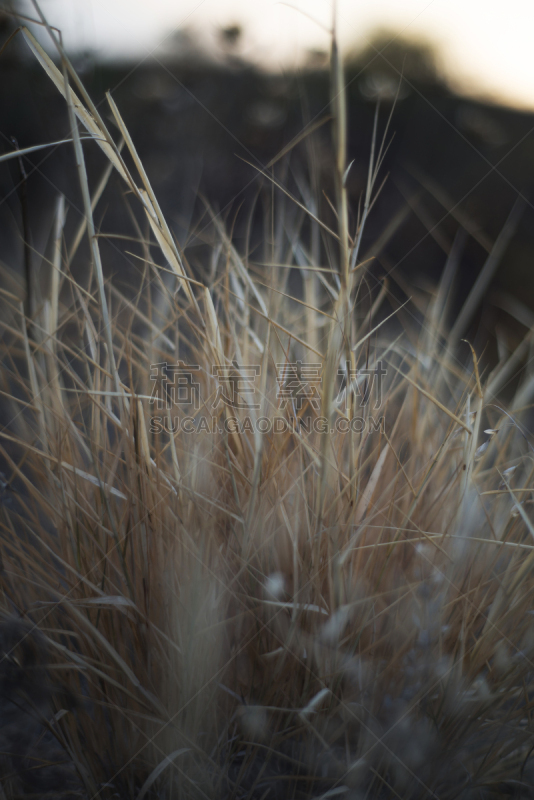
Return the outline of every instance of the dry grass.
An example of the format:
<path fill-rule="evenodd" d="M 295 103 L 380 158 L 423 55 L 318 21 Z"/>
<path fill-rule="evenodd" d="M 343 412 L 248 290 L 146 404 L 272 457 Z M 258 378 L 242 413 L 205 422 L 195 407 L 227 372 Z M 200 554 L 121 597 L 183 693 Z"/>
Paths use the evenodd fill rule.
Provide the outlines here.
<path fill-rule="evenodd" d="M 442 339 L 454 254 L 437 291 L 428 301 L 423 324 L 393 328 L 387 318 L 388 285 L 369 299 L 359 252 L 364 223 L 373 201 L 382 152 L 374 145 L 358 229 L 352 237 L 345 182 L 343 77 L 334 42 L 332 61 L 338 231 L 325 230 L 310 199 L 299 200 L 301 216 L 273 215 L 273 265 L 260 269 L 240 258 L 216 217 L 210 240 L 214 257 L 198 281 L 167 225 L 116 106 L 108 102 L 138 174 L 135 178 L 64 55 L 59 72 L 26 29 L 22 34 L 68 103 L 87 220 L 73 241 L 65 241 L 63 201 L 58 202 L 48 286 L 31 285 L 35 309 L 31 323 L 14 293 L 2 290 L 2 402 L 13 420 L 0 434 L 0 448 L 9 481 L 1 511 L 2 703 L 16 702 L 55 742 L 69 764 L 46 779 L 56 795 L 89 798 L 439 798 L 532 797 L 533 790 L 531 705 L 534 649 L 531 612 L 533 587 L 532 445 L 520 422 L 520 408 L 530 399 L 532 376 L 526 373 L 508 409 L 494 400 L 518 360 L 514 355 L 481 378 L 476 355 L 464 367 Z M 142 245 L 144 274 L 133 300 L 105 281 L 92 216 L 93 206 L 76 119 L 102 149 L 143 210 L 152 235 Z M 153 417 L 183 418 L 191 410 L 149 401 L 155 388 L 165 397 L 165 387 L 151 379 L 151 364 L 197 364 L 200 408 L 193 413 L 195 433 L 165 430 Z M 280 364 L 320 364 L 316 396 L 279 402 Z M 28 790 L 28 761 L 8 754 L 19 734 L 4 725 L 3 797 L 18 797 Z M 91 244 L 91 273 L 82 286 L 72 276 L 73 257 L 85 233 Z M 213 401 L 245 386 L 250 365 L 258 368 L 254 394 L 240 394 L 241 410 Z M 317 271 L 320 235 L 340 249 L 325 272 Z M 361 371 L 385 366 L 380 409 L 375 409 L 377 381 Z M 291 297 L 288 268 L 301 275 L 303 302 Z M 260 431 L 259 418 L 284 426 L 284 432 Z M 477 297 L 469 297 L 461 322 L 468 325 Z M 353 391 L 337 395 L 343 369 Z M 198 422 L 204 414 L 221 429 L 211 433 Z M 372 431 L 370 417 L 385 424 Z"/>

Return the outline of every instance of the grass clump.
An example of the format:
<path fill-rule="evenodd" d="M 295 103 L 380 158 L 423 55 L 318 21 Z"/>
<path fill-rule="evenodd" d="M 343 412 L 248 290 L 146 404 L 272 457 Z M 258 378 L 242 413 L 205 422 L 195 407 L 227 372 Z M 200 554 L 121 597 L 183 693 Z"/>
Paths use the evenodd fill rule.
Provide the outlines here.
<path fill-rule="evenodd" d="M 512 355 L 485 377 L 473 350 L 465 367 L 443 337 L 455 252 L 418 325 L 392 300 L 386 283 L 371 293 L 359 249 L 384 150 L 373 144 L 367 189 L 354 234 L 346 194 L 344 79 L 333 35 L 332 72 L 337 230 L 324 224 L 307 192 L 294 208 L 280 189 L 273 196 L 283 211 L 271 213 L 272 260 L 261 267 L 239 255 L 215 214 L 209 238 L 210 262 L 194 274 L 171 232 L 111 96 L 108 104 L 130 158 L 131 169 L 57 43 L 63 69 L 58 69 L 26 28 L 23 37 L 67 101 L 85 212 L 81 228 L 67 241 L 64 202 L 58 200 L 47 286 L 29 282 L 31 319 L 14 292 L 3 289 L 2 402 L 11 420 L 0 434 L 6 475 L 0 521 L 2 542 L 0 699 L 2 706 L 3 796 L 162 798 L 487 798 L 532 796 L 533 582 L 532 445 L 519 417 L 531 391 L 528 373 L 506 408 L 494 399 L 516 366 Z M 139 285 L 128 295 L 106 280 L 92 213 L 112 168 L 120 174 L 144 214 L 145 235 L 133 214 L 134 244 L 143 270 Z M 79 123 L 112 165 L 95 194 L 89 191 Z M 74 278 L 75 254 L 88 233 L 90 269 L 84 280 Z M 477 303 L 473 295 L 466 302 L 463 323 Z"/>

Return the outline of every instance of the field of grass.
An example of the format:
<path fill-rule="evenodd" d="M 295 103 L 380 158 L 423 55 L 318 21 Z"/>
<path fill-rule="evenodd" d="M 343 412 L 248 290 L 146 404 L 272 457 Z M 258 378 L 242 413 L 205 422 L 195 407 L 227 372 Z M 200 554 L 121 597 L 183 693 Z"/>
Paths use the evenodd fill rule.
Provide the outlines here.
<path fill-rule="evenodd" d="M 65 202 L 59 196 L 44 275 L 28 274 L 26 297 L 19 296 L 2 268 L 1 404 L 8 422 L 0 433 L 0 451 L 4 472 L 0 510 L 0 642 L 0 797 L 166 798 L 224 800 L 340 797 L 349 800 L 533 797 L 534 583 L 533 448 L 527 426 L 534 376 L 525 368 L 505 406 L 502 394 L 532 348 L 531 333 L 490 371 L 462 338 L 479 303 L 485 280 L 476 283 L 451 331 L 444 328 L 459 249 L 454 247 L 438 287 L 424 299 L 397 306 L 386 281 L 375 287 L 360 259 L 361 235 L 381 182 L 380 168 L 389 133 L 379 111 L 370 152 L 368 185 L 359 209 L 348 209 L 343 71 L 333 33 L 331 63 L 335 230 L 317 217 L 313 162 L 299 197 L 287 195 L 279 166 L 292 150 L 265 172 L 273 190 L 265 221 L 265 256 L 261 261 L 237 252 L 219 217 L 208 208 L 209 225 L 193 239 L 209 254 L 199 276 L 172 235 L 112 96 L 107 104 L 122 141 L 113 138 L 56 39 L 61 64 L 57 67 L 26 28 L 20 33 L 68 106 L 85 217 L 73 238 L 65 236 Z M 113 170 L 123 179 L 131 209 L 132 235 L 115 243 L 142 266 L 140 282 L 127 293 L 108 280 L 93 215 Z M 110 164 L 103 176 L 88 176 L 83 153 L 86 147 L 100 147 Z M 506 230 L 487 261 L 493 270 Z"/>

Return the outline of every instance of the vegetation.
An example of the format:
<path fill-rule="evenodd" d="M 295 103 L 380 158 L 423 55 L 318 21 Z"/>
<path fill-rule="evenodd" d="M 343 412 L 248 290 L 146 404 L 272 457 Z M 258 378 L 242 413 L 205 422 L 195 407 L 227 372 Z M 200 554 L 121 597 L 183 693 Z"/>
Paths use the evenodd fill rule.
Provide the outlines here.
<path fill-rule="evenodd" d="M 5 797 L 171 798 L 487 798 L 532 796 L 533 583 L 532 443 L 521 419 L 531 395 L 532 375 L 527 369 L 506 406 L 498 399 L 532 343 L 530 334 L 486 376 L 474 351 L 460 341 L 484 290 L 483 279 L 474 286 L 451 333 L 444 326 L 459 250 L 454 247 L 439 285 L 423 306 L 396 305 L 386 281 L 374 289 L 359 254 L 363 231 L 381 182 L 377 178 L 388 139 L 377 116 L 366 191 L 356 217 L 348 205 L 343 73 L 333 32 L 331 62 L 336 230 L 317 217 L 313 159 L 299 197 L 288 197 L 278 163 L 271 165 L 272 204 L 266 213 L 264 259 L 239 254 L 216 214 L 196 229 L 188 247 L 204 242 L 203 274 L 194 274 L 165 219 L 114 100 L 107 101 L 122 142 L 116 142 L 56 39 L 62 67 L 56 67 L 27 29 L 21 34 L 68 105 L 85 220 L 71 239 L 64 235 L 65 203 L 58 199 L 46 277 L 28 273 L 26 304 L 2 276 L 2 402 L 11 420 L 0 433 L 5 475 L 0 521 L 2 538 L 0 699 L 3 710 L 0 784 Z M 131 210 L 132 236 L 114 241 L 142 265 L 141 282 L 126 293 L 106 278 L 93 215 L 113 170 L 119 174 L 139 212 Z M 91 192 L 84 157 L 88 137 L 106 156 L 110 165 Z M 487 265 L 493 270 L 504 245 L 500 236 Z M 77 260 L 90 265 L 85 275 L 74 269 Z M 311 142 L 309 128 L 294 147 Z"/>

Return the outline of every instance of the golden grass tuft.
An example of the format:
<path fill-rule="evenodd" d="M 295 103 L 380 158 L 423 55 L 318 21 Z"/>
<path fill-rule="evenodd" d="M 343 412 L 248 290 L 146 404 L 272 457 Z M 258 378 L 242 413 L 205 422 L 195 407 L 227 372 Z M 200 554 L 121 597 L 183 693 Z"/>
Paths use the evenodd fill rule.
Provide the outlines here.
<path fill-rule="evenodd" d="M 35 313 L 30 321 L 15 294 L 2 290 L 2 401 L 12 421 L 0 433 L 0 448 L 8 481 L 0 514 L 2 544 L 1 605 L 5 615 L 2 668 L 2 703 L 17 695 L 28 659 L 15 653 L 26 640 L 45 648 L 48 682 L 39 677 L 51 705 L 35 710 L 41 725 L 56 739 L 69 765 L 70 796 L 101 798 L 431 798 L 531 797 L 533 792 L 531 699 L 534 688 L 532 446 L 520 418 L 532 384 L 527 373 L 507 408 L 494 397 L 510 375 L 513 354 L 485 378 L 473 351 L 466 368 L 443 338 L 451 267 L 427 303 L 423 324 L 393 328 L 387 282 L 362 308 L 365 268 L 359 254 L 365 220 L 371 209 L 382 151 L 373 149 L 361 221 L 351 237 L 345 179 L 343 75 L 333 37 L 333 74 L 338 232 L 321 229 L 311 199 L 291 231 L 276 227 L 277 261 L 260 269 L 241 257 L 216 219 L 211 264 L 198 279 L 168 227 L 115 104 L 109 106 L 139 175 L 135 179 L 57 41 L 63 69 L 58 70 L 27 29 L 22 34 L 69 106 L 86 219 L 72 241 L 65 240 L 63 200 L 58 201 L 48 288 L 33 287 Z M 92 214 L 97 197 L 90 195 L 78 124 L 102 149 L 140 205 L 151 231 L 151 241 L 138 239 L 145 269 L 133 301 L 105 279 Z M 196 409 L 176 404 L 168 410 L 168 377 L 159 365 L 189 364 L 200 400 Z M 85 232 L 91 241 L 91 274 L 83 286 L 74 279 L 70 266 Z M 338 242 L 339 254 L 322 273 L 312 255 L 321 234 Z M 5 797 L 26 787 L 20 768 L 12 783 L 0 775 Z M 287 372 L 296 363 L 316 365 L 316 378 Z M 292 295 L 288 275 L 300 273 L 304 299 Z M 241 400 L 241 409 L 216 401 L 220 393 Z M 304 400 L 294 388 L 301 381 L 316 388 Z M 387 370 L 378 393 L 378 365 Z M 55 797 L 67 790 L 58 776 Z M 471 295 L 464 322 L 477 304 Z M 23 623 L 16 643 L 11 630 Z"/>

